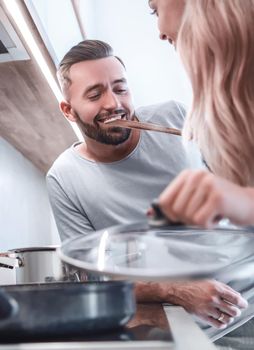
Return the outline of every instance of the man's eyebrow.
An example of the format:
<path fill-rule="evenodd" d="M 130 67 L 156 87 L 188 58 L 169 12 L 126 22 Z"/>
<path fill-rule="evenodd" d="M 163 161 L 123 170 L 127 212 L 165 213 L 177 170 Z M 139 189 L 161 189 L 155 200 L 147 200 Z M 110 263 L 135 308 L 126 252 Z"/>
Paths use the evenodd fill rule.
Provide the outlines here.
<path fill-rule="evenodd" d="M 122 83 L 127 83 L 127 80 L 125 78 L 121 78 L 121 79 L 114 80 L 113 83 L 113 84 Z"/>
<path fill-rule="evenodd" d="M 99 83 L 97 84 L 91 85 L 87 87 L 84 91 L 83 96 L 84 96 L 90 92 L 97 89 L 101 89 L 104 88 L 104 85 Z M 112 82 L 112 84 L 125 83 L 127 83 L 127 80 L 124 78 L 119 78 L 121 79 L 117 79 Z"/>
<path fill-rule="evenodd" d="M 93 84 L 95 85 L 91 85 L 87 87 L 84 91 L 83 95 L 85 95 L 93 90 L 98 89 L 103 87 L 103 85 L 101 84 Z"/>

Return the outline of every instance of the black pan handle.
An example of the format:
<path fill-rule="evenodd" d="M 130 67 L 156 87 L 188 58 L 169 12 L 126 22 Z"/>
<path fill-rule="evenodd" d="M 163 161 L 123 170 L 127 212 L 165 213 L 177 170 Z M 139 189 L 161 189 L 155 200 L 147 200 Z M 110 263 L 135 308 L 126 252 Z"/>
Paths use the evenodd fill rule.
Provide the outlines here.
<path fill-rule="evenodd" d="M 154 199 L 151 204 L 151 206 L 153 210 L 153 215 L 150 215 L 148 218 L 148 223 L 150 227 L 156 227 L 161 228 L 171 226 L 183 226 L 184 224 L 180 222 L 173 222 L 171 221 L 165 216 L 160 207 L 157 199 Z"/>
<path fill-rule="evenodd" d="M 157 199 L 154 199 L 151 204 L 151 206 L 153 210 L 153 215 L 149 215 L 148 218 L 148 223 L 150 227 L 166 228 L 167 227 L 174 227 L 174 229 L 181 229 L 186 228 L 186 229 L 190 228 L 191 229 L 195 228 L 198 229 L 203 229 L 197 226 L 187 225 L 186 225 L 182 222 L 174 222 L 167 218 L 162 211 L 160 207 Z M 214 219 L 214 223 L 219 223 L 219 221 L 223 219 L 223 217 L 219 215 L 217 215 Z M 253 226 L 252 229 L 253 231 Z"/>
<path fill-rule="evenodd" d="M 0 289 L 0 325 L 1 323 L 1 322 L 13 317 L 16 315 L 19 309 L 19 307 L 17 301 L 11 297 L 2 289 Z"/>

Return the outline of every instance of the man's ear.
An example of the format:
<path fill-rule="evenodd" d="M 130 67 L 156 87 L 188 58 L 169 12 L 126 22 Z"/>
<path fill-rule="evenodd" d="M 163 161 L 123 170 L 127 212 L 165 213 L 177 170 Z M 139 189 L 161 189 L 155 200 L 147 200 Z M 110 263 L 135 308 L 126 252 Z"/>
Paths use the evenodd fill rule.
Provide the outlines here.
<path fill-rule="evenodd" d="M 69 121 L 76 122 L 77 120 L 77 119 L 73 110 L 70 104 L 66 101 L 61 101 L 59 105 L 60 109 L 65 116 Z"/>

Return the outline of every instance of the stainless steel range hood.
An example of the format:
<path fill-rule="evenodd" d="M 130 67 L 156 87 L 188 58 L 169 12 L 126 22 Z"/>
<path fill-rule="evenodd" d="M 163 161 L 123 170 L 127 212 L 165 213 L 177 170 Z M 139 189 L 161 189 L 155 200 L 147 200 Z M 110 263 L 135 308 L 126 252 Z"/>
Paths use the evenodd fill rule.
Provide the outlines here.
<path fill-rule="evenodd" d="M 1 7 L 0 8 L 0 63 L 3 62 L 15 61 L 20 60 L 29 60 L 30 58 L 27 52 L 21 42 L 19 38 L 11 24 Z"/>

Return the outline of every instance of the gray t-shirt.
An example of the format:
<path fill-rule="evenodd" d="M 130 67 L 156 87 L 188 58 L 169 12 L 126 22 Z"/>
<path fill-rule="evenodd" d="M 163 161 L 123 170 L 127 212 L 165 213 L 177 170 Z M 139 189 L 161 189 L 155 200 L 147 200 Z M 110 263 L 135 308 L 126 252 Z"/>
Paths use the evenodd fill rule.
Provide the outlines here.
<path fill-rule="evenodd" d="M 202 167 L 200 153 L 195 149 L 191 150 L 191 155 L 187 154 L 182 142 L 182 137 L 163 133 L 147 131 L 142 131 L 139 142 L 134 150 L 124 159 L 110 163 L 105 163 L 90 161 L 79 155 L 75 148 L 75 144 L 60 155 L 48 172 L 47 181 L 49 195 L 59 233 L 62 240 L 78 235 L 112 226 L 118 224 L 124 224 L 144 220 L 146 211 L 152 200 L 158 196 L 161 192 L 178 173 L 188 167 Z M 181 129 L 183 125 L 185 112 L 183 107 L 178 103 L 171 101 L 168 102 L 138 109 L 136 113 L 139 120 L 159 123 L 167 126 Z"/>

